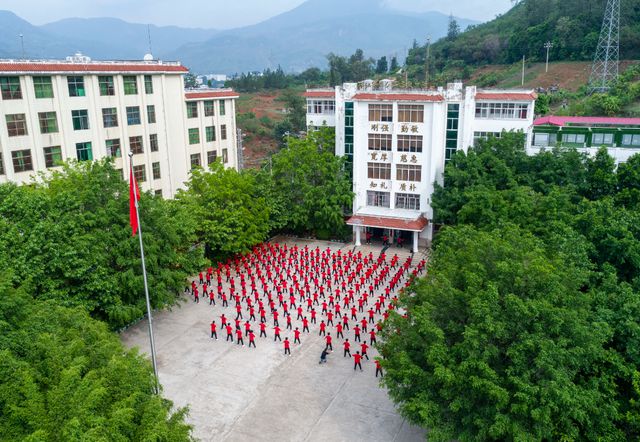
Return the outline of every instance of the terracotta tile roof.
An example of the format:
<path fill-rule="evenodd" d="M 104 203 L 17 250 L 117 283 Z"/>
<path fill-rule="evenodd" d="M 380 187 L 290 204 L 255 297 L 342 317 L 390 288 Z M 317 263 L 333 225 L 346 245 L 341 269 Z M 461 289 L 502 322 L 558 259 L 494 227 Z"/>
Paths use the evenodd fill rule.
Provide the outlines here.
<path fill-rule="evenodd" d="M 422 101 L 439 102 L 444 101 L 444 98 L 440 95 L 402 93 L 358 93 L 353 98 L 354 100 L 373 101 Z"/>
<path fill-rule="evenodd" d="M 623 125 L 628 126 L 632 125 L 636 126 L 640 126 L 640 118 L 630 118 L 608 117 L 587 117 L 565 116 L 546 116 L 534 120 L 534 126 L 545 125 L 564 126 L 568 124 L 595 125 L 601 124 L 604 125 Z"/>
<path fill-rule="evenodd" d="M 232 90 L 225 90 L 221 91 L 192 91 L 184 93 L 187 100 L 195 99 L 216 98 L 239 98 L 239 94 Z"/>
<path fill-rule="evenodd" d="M 528 101 L 535 100 L 538 96 L 534 93 L 514 93 L 484 92 L 480 92 L 475 95 L 475 100 L 495 100 L 518 101 Z"/>
<path fill-rule="evenodd" d="M 333 91 L 307 91 L 303 93 L 303 97 L 314 98 L 335 98 L 335 91 L 331 90 Z"/>
<path fill-rule="evenodd" d="M 94 62 L 90 63 L 59 63 L 53 62 L 49 63 L 41 62 L 4 62 L 0 61 L 0 72 L 34 73 L 49 72 L 85 72 L 89 73 L 96 72 L 147 72 L 184 73 L 189 72 L 187 68 L 183 66 L 174 64 L 161 64 L 155 63 L 151 64 L 137 63 L 98 63 Z"/>
<path fill-rule="evenodd" d="M 366 227 L 372 227 L 394 229 L 420 232 L 428 225 L 428 221 L 425 217 L 421 216 L 413 220 L 397 218 L 378 216 L 363 215 L 355 214 L 346 221 L 346 225 L 358 225 Z"/>

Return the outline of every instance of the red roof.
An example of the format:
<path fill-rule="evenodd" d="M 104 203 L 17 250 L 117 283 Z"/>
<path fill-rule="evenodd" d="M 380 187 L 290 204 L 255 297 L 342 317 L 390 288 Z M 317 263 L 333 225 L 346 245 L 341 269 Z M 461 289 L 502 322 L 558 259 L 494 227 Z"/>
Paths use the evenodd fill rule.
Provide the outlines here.
<path fill-rule="evenodd" d="M 422 101 L 439 102 L 444 101 L 444 98 L 440 95 L 401 93 L 358 93 L 353 98 L 354 100 L 377 101 Z"/>
<path fill-rule="evenodd" d="M 357 214 L 347 219 L 346 224 L 351 225 L 357 225 L 367 227 L 372 227 L 394 229 L 420 232 L 428 225 L 428 221 L 425 217 L 421 216 L 413 220 L 379 216 L 359 215 Z"/>
<path fill-rule="evenodd" d="M 187 100 L 194 99 L 217 98 L 239 98 L 239 94 L 234 91 L 230 90 L 224 90 L 222 91 L 192 91 L 184 93 Z"/>
<path fill-rule="evenodd" d="M 335 98 L 335 91 L 331 90 L 333 91 L 306 91 L 303 95 L 304 97 L 315 98 Z"/>
<path fill-rule="evenodd" d="M 630 118 L 608 117 L 588 117 L 566 116 L 547 116 L 535 119 L 533 125 L 545 125 L 564 126 L 571 123 L 585 125 L 596 125 L 600 124 L 607 125 L 633 125 L 640 126 L 640 118 Z"/>
<path fill-rule="evenodd" d="M 53 62 L 49 63 L 39 62 L 0 62 L 0 72 L 31 72 L 35 73 L 46 72 L 174 72 L 181 73 L 188 72 L 187 68 L 178 64 L 136 63 L 71 63 Z"/>
<path fill-rule="evenodd" d="M 538 96 L 534 93 L 501 93 L 479 92 L 481 93 L 476 93 L 475 98 L 477 100 L 495 100 L 518 101 L 528 101 L 535 100 Z"/>

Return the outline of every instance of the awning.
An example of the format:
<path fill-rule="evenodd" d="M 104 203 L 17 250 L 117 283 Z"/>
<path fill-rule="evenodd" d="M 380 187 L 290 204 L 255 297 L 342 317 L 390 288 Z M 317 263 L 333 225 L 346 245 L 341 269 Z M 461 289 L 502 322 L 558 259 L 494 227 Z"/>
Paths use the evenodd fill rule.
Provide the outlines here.
<path fill-rule="evenodd" d="M 428 225 L 428 221 L 423 215 L 415 219 L 406 219 L 380 216 L 362 215 L 356 214 L 349 218 L 346 222 L 347 225 L 390 229 L 420 232 Z"/>

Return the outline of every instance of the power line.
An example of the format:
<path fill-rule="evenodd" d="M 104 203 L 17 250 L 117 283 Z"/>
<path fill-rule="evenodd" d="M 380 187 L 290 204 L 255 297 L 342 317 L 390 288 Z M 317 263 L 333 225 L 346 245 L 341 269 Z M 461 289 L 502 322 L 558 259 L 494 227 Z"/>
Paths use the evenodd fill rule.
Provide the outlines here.
<path fill-rule="evenodd" d="M 589 80 L 589 92 L 606 92 L 618 76 L 619 52 L 619 31 L 620 9 L 620 0 L 608 0 L 606 7 L 601 30 Z"/>

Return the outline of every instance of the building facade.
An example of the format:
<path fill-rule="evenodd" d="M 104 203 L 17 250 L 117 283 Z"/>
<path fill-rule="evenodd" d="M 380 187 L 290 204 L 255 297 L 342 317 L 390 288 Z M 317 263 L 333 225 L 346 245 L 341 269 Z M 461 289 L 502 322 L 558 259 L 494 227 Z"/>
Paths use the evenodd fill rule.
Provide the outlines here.
<path fill-rule="evenodd" d="M 533 133 L 530 142 L 527 146 L 527 152 L 532 155 L 546 149 L 552 149 L 558 146 L 573 147 L 579 151 L 591 155 L 595 154 L 600 147 L 606 147 L 608 152 L 615 160 L 617 164 L 627 161 L 631 156 L 640 152 L 640 118 L 596 117 L 570 117 L 546 116 L 535 120 L 533 124 Z"/>
<path fill-rule="evenodd" d="M 354 193 L 353 214 L 346 223 L 353 226 L 356 245 L 360 245 L 365 231 L 377 236 L 386 235 L 391 242 L 399 237 L 415 251 L 420 243 L 430 242 L 433 232 L 431 198 L 435 183 L 442 184 L 445 163 L 457 149 L 465 150 L 478 139 L 501 135 L 502 131 L 524 131 L 529 141 L 536 95 L 530 90 L 478 90 L 474 87 L 463 88 L 460 82 L 435 90 L 394 90 L 390 80 L 383 80 L 375 88 L 372 80 L 358 84 L 346 84 L 333 90 L 308 90 L 305 94 L 307 101 L 307 123 L 310 129 L 324 125 L 336 127 L 336 155 L 345 156 L 352 175 Z"/>
<path fill-rule="evenodd" d="M 183 76 L 188 70 L 178 62 L 146 61 L 91 61 L 88 57 L 76 56 L 63 61 L 0 60 L 0 182 L 27 183 L 39 172 L 57 168 L 62 161 L 73 160 L 82 161 L 113 157 L 116 168 L 122 170 L 123 179 L 129 175 L 128 153 L 133 152 L 133 171 L 142 189 L 171 199 L 187 180 L 192 166 L 205 165 L 220 156 L 227 167 L 237 167 L 235 112 L 236 93 L 230 90 L 185 92 Z"/>

